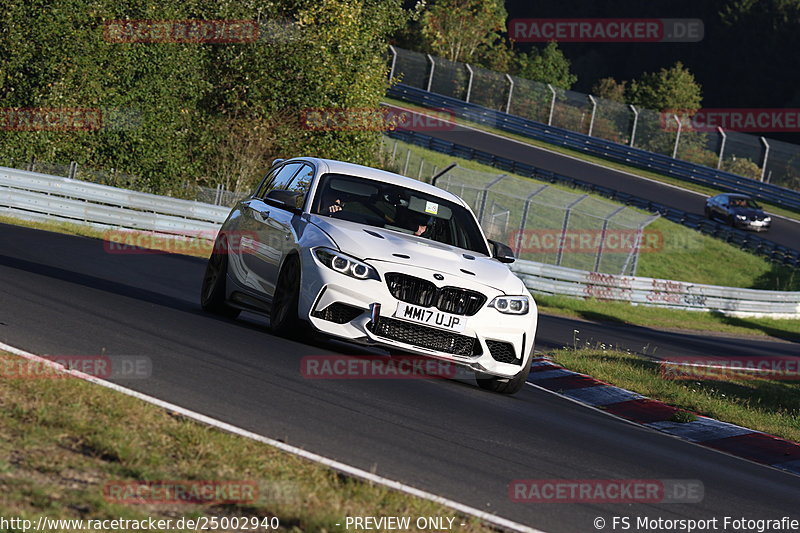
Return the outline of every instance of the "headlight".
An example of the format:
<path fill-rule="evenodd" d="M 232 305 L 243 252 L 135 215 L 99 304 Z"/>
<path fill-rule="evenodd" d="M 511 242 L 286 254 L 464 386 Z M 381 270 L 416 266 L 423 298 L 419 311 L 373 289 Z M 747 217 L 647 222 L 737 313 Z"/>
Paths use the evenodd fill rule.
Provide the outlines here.
<path fill-rule="evenodd" d="M 736 218 L 742 220 L 746 220 L 747 217 L 744 215 L 736 215 Z"/>
<path fill-rule="evenodd" d="M 380 280 L 378 273 L 373 267 L 361 261 L 350 256 L 334 250 L 325 248 L 317 248 L 312 251 L 317 259 L 325 266 L 340 273 L 359 279 L 369 279 Z"/>
<path fill-rule="evenodd" d="M 529 310 L 529 297 L 525 296 L 498 296 L 490 302 L 489 306 L 494 308 L 500 312 L 505 314 L 522 315 L 527 314 Z"/>
<path fill-rule="evenodd" d="M 763 218 L 763 221 L 766 222 L 771 222 L 771 217 L 769 216 L 767 216 Z"/>

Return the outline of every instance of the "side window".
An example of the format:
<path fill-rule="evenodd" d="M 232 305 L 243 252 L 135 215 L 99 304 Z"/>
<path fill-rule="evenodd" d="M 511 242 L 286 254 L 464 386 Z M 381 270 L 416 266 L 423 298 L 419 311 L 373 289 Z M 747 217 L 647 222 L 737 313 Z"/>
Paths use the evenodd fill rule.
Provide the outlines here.
<path fill-rule="evenodd" d="M 267 189 L 267 192 L 274 189 L 283 190 L 287 190 L 290 183 L 291 183 L 294 176 L 303 165 L 302 163 L 290 163 L 283 166 L 279 171 L 272 183 Z"/>
<path fill-rule="evenodd" d="M 263 198 L 265 195 L 270 185 L 274 180 L 276 175 L 281 167 L 277 167 L 272 169 L 262 181 L 256 191 L 254 192 L 253 197 L 258 198 Z"/>
<path fill-rule="evenodd" d="M 296 207 L 302 208 L 305 202 L 306 196 L 309 190 L 314 174 L 314 168 L 309 165 L 305 165 L 294 177 L 290 183 L 285 188 L 290 191 L 299 193 L 296 198 Z"/>

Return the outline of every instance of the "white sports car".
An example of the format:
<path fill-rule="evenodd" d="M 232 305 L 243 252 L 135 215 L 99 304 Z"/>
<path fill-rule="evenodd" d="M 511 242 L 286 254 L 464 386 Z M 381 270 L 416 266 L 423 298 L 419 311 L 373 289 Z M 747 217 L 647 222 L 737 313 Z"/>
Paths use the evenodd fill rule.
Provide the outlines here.
<path fill-rule="evenodd" d="M 499 242 L 487 241 L 471 209 L 458 197 L 437 187 L 395 174 L 350 163 L 312 158 L 278 159 L 254 193 L 235 206 L 219 232 L 203 281 L 201 303 L 205 310 L 232 317 L 245 310 L 269 314 L 272 330 L 279 335 L 296 336 L 309 327 L 325 335 L 395 351 L 423 355 L 463 365 L 475 371 L 478 384 L 485 389 L 511 394 L 521 389 L 529 373 L 537 322 L 537 306 L 525 287 L 506 265 L 514 260 L 510 248 Z"/>

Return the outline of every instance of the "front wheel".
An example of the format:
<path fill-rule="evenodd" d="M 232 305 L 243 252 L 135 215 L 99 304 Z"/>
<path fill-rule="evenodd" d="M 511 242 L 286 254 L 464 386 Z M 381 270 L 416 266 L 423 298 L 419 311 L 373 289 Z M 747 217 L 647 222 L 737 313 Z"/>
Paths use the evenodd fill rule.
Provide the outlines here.
<path fill-rule="evenodd" d="M 234 318 L 240 314 L 240 310 L 230 306 L 226 301 L 226 281 L 228 264 L 226 252 L 227 248 L 225 238 L 221 236 L 215 245 L 206 267 L 201 290 L 201 306 L 205 311 L 231 318 Z"/>
<path fill-rule="evenodd" d="M 299 259 L 295 256 L 290 256 L 285 262 L 279 276 L 270 313 L 270 325 L 272 332 L 279 336 L 290 338 L 300 338 L 304 332 L 305 325 L 298 315 L 298 307 L 301 276 Z"/>
<path fill-rule="evenodd" d="M 521 390 L 528 378 L 530 371 L 530 362 L 525 369 L 512 378 L 502 378 L 485 374 L 476 371 L 476 380 L 479 387 L 483 389 L 502 394 L 514 394 Z"/>

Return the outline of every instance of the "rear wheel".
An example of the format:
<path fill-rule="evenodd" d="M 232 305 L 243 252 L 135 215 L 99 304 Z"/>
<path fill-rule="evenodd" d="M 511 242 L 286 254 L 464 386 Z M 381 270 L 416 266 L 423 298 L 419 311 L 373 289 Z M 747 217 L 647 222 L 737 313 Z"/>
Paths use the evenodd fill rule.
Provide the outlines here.
<path fill-rule="evenodd" d="M 270 315 L 270 323 L 271 329 L 275 334 L 283 337 L 298 338 L 306 332 L 309 327 L 298 317 L 298 307 L 300 287 L 300 264 L 297 256 L 290 256 L 285 262 L 278 278 Z"/>
<path fill-rule="evenodd" d="M 201 306 L 205 311 L 227 317 L 234 318 L 240 314 L 240 310 L 230 306 L 226 301 L 226 281 L 228 264 L 227 251 L 227 242 L 224 236 L 220 236 L 215 243 L 213 251 L 209 259 L 204 276 L 201 291 Z"/>
<path fill-rule="evenodd" d="M 476 380 L 479 387 L 483 389 L 502 394 L 514 394 L 521 390 L 525 383 L 530 372 L 530 363 L 527 367 L 513 378 L 502 378 L 485 374 L 476 371 Z"/>

